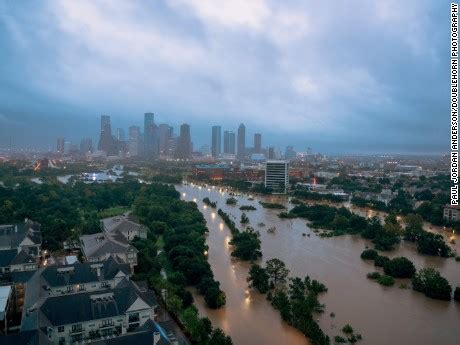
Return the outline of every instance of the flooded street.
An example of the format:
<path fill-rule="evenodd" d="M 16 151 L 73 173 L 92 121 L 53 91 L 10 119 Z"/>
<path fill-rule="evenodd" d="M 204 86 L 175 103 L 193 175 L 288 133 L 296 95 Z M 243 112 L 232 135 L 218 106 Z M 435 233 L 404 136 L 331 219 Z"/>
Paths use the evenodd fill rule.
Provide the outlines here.
<path fill-rule="evenodd" d="M 359 344 L 460 344 L 460 303 L 432 300 L 410 289 L 402 289 L 398 287 L 403 280 L 397 280 L 394 287 L 384 287 L 365 278 L 367 273 L 376 270 L 373 265 L 360 259 L 360 253 L 371 243 L 356 236 L 344 236 L 328 238 L 320 238 L 309 229 L 304 219 L 278 219 L 280 210 L 263 209 L 257 197 L 252 202 L 245 196 L 238 196 L 238 206 L 227 206 L 224 201 L 230 196 L 216 189 L 187 185 L 176 186 L 185 201 L 196 201 L 206 220 L 210 232 L 207 241 L 209 248 L 209 260 L 216 278 L 227 295 L 227 305 L 219 311 L 207 309 L 201 297 L 195 295 L 200 313 L 209 317 L 215 326 L 220 327 L 232 337 L 234 344 L 308 344 L 308 340 L 299 332 L 283 323 L 278 313 L 263 296 L 254 291 L 248 291 L 246 279 L 250 264 L 232 259 L 228 242 L 231 238 L 230 232 L 217 214 L 217 210 L 204 205 L 201 200 L 207 196 L 226 212 L 235 216 L 237 225 L 242 212 L 238 207 L 244 205 L 254 205 L 258 210 L 246 212 L 251 226 L 260 231 L 262 244 L 263 262 L 276 257 L 284 261 L 291 272 L 291 276 L 303 277 L 307 275 L 324 283 L 329 289 L 327 293 L 321 295 L 320 302 L 326 304 L 326 310 L 319 318 L 320 327 L 332 338 L 341 333 L 340 329 L 349 322 L 357 333 L 362 334 L 363 339 Z M 438 269 L 454 288 L 460 285 L 460 264 L 453 259 L 434 258 L 417 254 L 414 244 L 402 241 L 397 250 L 382 254 L 390 257 L 405 256 L 412 260 L 418 269 L 427 265 Z M 270 226 L 276 226 L 276 232 L 271 234 L 266 231 Z M 265 227 L 258 227 L 259 222 L 266 223 Z M 336 314 L 333 319 L 330 315 L 331 311 Z M 286 198 L 276 198 L 285 202 Z M 459 250 L 459 244 L 454 247 Z"/>

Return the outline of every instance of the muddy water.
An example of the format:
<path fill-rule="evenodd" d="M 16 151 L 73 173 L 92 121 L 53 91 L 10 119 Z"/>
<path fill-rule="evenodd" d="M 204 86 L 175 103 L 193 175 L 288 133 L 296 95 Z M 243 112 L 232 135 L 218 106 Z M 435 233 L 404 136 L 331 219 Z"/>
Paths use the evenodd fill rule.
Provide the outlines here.
<path fill-rule="evenodd" d="M 330 238 L 321 238 L 314 234 L 303 219 L 283 220 L 277 217 L 279 210 L 264 209 L 258 204 L 259 198 L 249 202 L 247 196 L 238 196 L 238 206 L 226 206 L 225 200 L 229 195 L 216 189 L 188 185 L 175 187 L 181 192 L 183 200 L 196 201 L 207 221 L 210 232 L 207 241 L 209 248 L 209 260 L 216 278 L 227 295 L 227 306 L 217 311 L 207 309 L 201 297 L 196 296 L 200 313 L 209 317 L 215 325 L 221 327 L 232 337 L 235 344 L 308 344 L 308 340 L 299 332 L 281 322 L 279 315 L 262 296 L 255 292 L 247 290 L 246 280 L 249 264 L 231 259 L 229 246 L 230 234 L 215 210 L 204 206 L 201 200 L 207 196 L 226 212 L 235 216 L 237 222 L 241 216 L 240 205 L 254 205 L 258 210 L 247 212 L 251 225 L 261 233 L 263 262 L 275 257 L 284 261 L 294 277 L 308 275 L 325 283 L 330 290 L 319 299 L 326 304 L 326 312 L 319 317 L 320 326 L 332 338 L 340 333 L 340 329 L 349 322 L 355 330 L 363 335 L 363 340 L 360 344 L 384 345 L 389 344 L 460 344 L 460 303 L 431 300 L 418 292 L 398 287 L 405 280 L 397 280 L 395 286 L 387 288 L 366 279 L 366 273 L 376 270 L 372 263 L 361 261 L 360 254 L 370 243 L 356 236 L 345 236 Z M 390 257 L 405 256 L 411 259 L 418 268 L 429 266 L 436 268 L 448 279 L 453 287 L 460 286 L 460 264 L 451 259 L 436 258 L 418 255 L 413 244 L 403 242 L 395 251 L 384 254 Z M 267 233 L 266 229 L 271 226 L 277 226 L 274 234 Z M 266 227 L 258 227 L 258 222 L 264 222 Z M 336 314 L 333 319 L 330 315 L 331 311 Z M 275 200 L 286 202 L 283 198 Z M 460 250 L 458 243 L 454 248 Z"/>

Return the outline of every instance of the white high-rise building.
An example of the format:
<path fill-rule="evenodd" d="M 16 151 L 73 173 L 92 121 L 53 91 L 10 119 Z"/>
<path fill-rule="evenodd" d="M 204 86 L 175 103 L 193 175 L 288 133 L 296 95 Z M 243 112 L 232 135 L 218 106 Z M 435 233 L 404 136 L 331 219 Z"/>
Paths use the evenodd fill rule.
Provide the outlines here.
<path fill-rule="evenodd" d="M 289 162 L 282 160 L 267 160 L 265 170 L 265 187 L 271 189 L 274 193 L 285 194 L 289 187 Z"/>

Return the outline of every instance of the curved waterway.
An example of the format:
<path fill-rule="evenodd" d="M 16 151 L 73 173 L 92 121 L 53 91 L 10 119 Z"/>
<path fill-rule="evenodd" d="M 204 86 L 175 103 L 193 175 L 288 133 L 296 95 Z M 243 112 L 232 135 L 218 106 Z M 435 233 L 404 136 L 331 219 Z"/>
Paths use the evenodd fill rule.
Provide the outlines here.
<path fill-rule="evenodd" d="M 227 295 L 227 305 L 218 311 L 206 308 L 202 297 L 194 294 L 200 313 L 209 317 L 214 325 L 220 327 L 231 336 L 235 345 L 256 344 L 309 344 L 308 340 L 298 331 L 282 322 L 278 312 L 258 292 L 248 290 L 246 280 L 250 264 L 231 258 L 228 242 L 231 238 L 230 232 L 217 214 L 217 210 L 203 204 L 202 199 L 207 196 L 226 212 L 234 216 L 238 226 L 241 213 L 239 205 L 254 205 L 257 211 L 247 211 L 251 226 L 260 231 L 262 244 L 263 262 L 276 257 L 284 261 L 291 272 L 291 276 L 309 276 L 326 284 L 329 290 L 319 298 L 321 302 L 326 304 L 326 311 L 318 317 L 321 328 L 333 339 L 348 322 L 364 337 L 360 344 L 384 345 L 390 344 L 460 344 L 460 303 L 453 301 L 447 302 L 430 299 L 410 289 L 399 288 L 400 284 L 409 280 L 397 280 L 394 287 L 384 287 L 366 278 L 366 274 L 377 269 L 371 263 L 360 260 L 360 253 L 371 243 L 357 236 L 348 235 L 329 238 L 319 238 L 307 225 L 304 219 L 278 219 L 277 214 L 281 211 L 262 208 L 258 201 L 276 201 L 291 207 L 285 197 L 256 197 L 251 202 L 246 195 L 238 195 L 238 206 L 227 206 L 225 201 L 229 194 L 217 188 L 178 184 L 177 189 L 184 200 L 195 201 L 205 217 L 209 230 L 207 241 L 209 248 L 209 261 L 216 278 Z M 405 256 L 412 260 L 418 269 L 428 266 L 436 268 L 454 286 L 460 286 L 460 264 L 454 260 L 420 255 L 416 251 L 415 245 L 403 241 L 396 250 L 383 254 L 390 257 Z M 270 226 L 276 226 L 276 232 L 271 234 L 266 231 Z M 259 222 L 266 223 L 265 227 L 258 227 Z M 435 228 L 431 231 L 443 231 Z M 455 247 L 459 252 L 459 243 Z M 310 236 L 302 236 L 303 232 Z M 335 317 L 329 315 L 333 312 Z"/>

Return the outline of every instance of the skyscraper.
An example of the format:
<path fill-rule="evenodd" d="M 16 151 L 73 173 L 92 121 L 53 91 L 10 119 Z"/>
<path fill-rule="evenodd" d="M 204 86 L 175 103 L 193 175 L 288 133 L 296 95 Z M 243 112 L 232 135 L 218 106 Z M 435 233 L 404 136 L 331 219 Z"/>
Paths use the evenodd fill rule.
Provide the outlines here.
<path fill-rule="evenodd" d="M 212 129 L 212 138 L 211 153 L 214 158 L 218 157 L 220 155 L 221 151 L 221 126 L 213 126 Z"/>
<path fill-rule="evenodd" d="M 190 131 L 190 125 L 186 124 L 182 124 L 180 127 L 180 135 L 178 139 L 176 153 L 176 157 L 180 159 L 186 159 L 190 158 L 192 150 L 192 147 Z"/>
<path fill-rule="evenodd" d="M 232 131 L 224 131 L 224 153 L 227 154 L 235 154 L 235 133 Z"/>
<path fill-rule="evenodd" d="M 61 154 L 64 154 L 65 138 L 61 137 L 60 136 L 57 140 L 57 152 Z"/>
<path fill-rule="evenodd" d="M 158 127 L 159 147 L 159 153 L 162 155 L 166 155 L 168 152 L 168 144 L 169 140 L 173 135 L 173 127 L 172 127 L 167 124 L 160 124 Z"/>
<path fill-rule="evenodd" d="M 275 153 L 274 146 L 273 148 L 272 146 L 268 148 L 268 159 L 275 159 Z"/>
<path fill-rule="evenodd" d="M 82 154 L 86 154 L 93 151 L 92 140 L 91 138 L 83 138 L 80 143 L 80 151 Z"/>
<path fill-rule="evenodd" d="M 140 149 L 141 147 L 141 134 L 140 127 L 138 126 L 132 126 L 130 127 L 129 128 L 129 137 L 128 146 L 129 156 L 132 157 L 136 157 L 141 155 Z"/>
<path fill-rule="evenodd" d="M 154 113 L 145 113 L 144 116 L 144 154 L 147 159 L 154 159 L 158 157 L 158 139 L 155 132 Z"/>
<path fill-rule="evenodd" d="M 117 134 L 116 139 L 119 141 L 125 141 L 125 133 L 124 129 L 120 128 L 117 128 Z"/>
<path fill-rule="evenodd" d="M 99 142 L 98 147 L 98 149 L 103 151 L 108 155 L 112 155 L 115 153 L 116 149 L 112 135 L 111 129 L 110 116 L 106 115 L 101 115 L 101 129 Z"/>
<path fill-rule="evenodd" d="M 292 159 L 296 157 L 296 152 L 294 150 L 293 146 L 287 146 L 285 152 L 285 159 Z"/>
<path fill-rule="evenodd" d="M 238 128 L 238 135 L 237 142 L 238 140 L 237 147 L 237 158 L 241 160 L 243 160 L 245 157 L 245 128 L 244 124 L 241 123 Z"/>
<path fill-rule="evenodd" d="M 261 153 L 262 141 L 262 137 L 260 133 L 256 133 L 255 135 L 254 133 L 254 151 L 253 153 L 259 154 Z"/>

